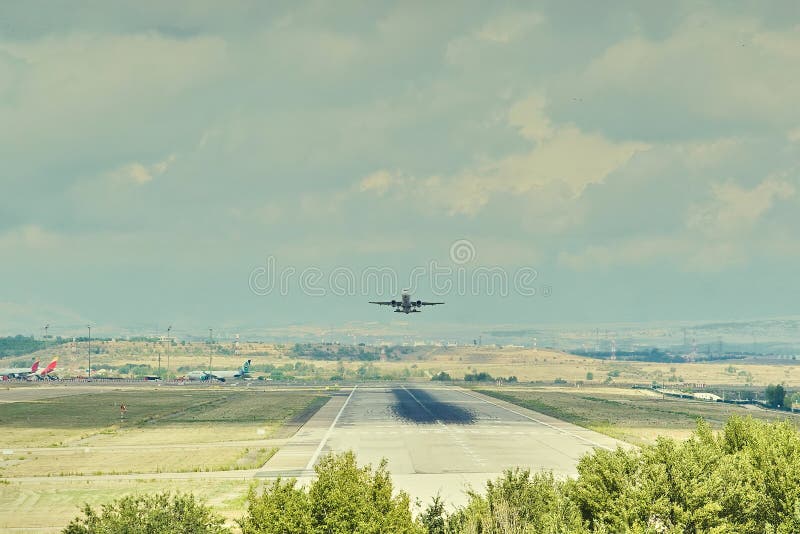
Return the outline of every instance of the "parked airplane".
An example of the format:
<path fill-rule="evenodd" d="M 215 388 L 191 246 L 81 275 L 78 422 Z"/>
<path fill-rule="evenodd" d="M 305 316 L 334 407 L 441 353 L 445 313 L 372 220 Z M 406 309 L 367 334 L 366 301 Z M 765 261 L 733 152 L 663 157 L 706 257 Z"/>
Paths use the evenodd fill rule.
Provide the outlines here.
<path fill-rule="evenodd" d="M 25 367 L 23 368 L 9 368 L 0 370 L 0 378 L 3 380 L 18 378 L 25 378 L 29 375 L 35 373 L 38 369 L 40 362 L 37 358 L 30 368 Z"/>
<path fill-rule="evenodd" d="M 58 357 L 54 357 L 54 358 L 46 367 L 42 369 L 38 369 L 27 377 L 29 379 L 57 379 L 57 377 L 50 375 L 55 369 L 57 365 Z"/>
<path fill-rule="evenodd" d="M 246 360 L 240 369 L 234 371 L 232 370 L 223 370 L 197 371 L 191 372 L 186 375 L 189 380 L 198 380 L 205 381 L 215 379 L 223 382 L 227 379 L 246 378 L 249 374 L 249 369 L 251 364 L 251 360 Z"/>
<path fill-rule="evenodd" d="M 412 302 L 408 291 L 403 291 L 400 302 L 396 300 L 386 301 L 370 301 L 370 303 L 374 304 L 391 306 L 395 308 L 395 312 L 408 314 L 411 313 L 420 312 L 422 306 L 444 304 L 444 302 L 427 302 L 419 300 Z"/>

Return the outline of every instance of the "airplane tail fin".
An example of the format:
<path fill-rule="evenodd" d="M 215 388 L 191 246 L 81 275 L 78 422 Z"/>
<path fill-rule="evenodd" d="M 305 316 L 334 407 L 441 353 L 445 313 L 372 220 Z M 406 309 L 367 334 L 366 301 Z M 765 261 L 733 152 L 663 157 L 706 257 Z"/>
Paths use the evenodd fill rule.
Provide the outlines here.
<path fill-rule="evenodd" d="M 34 373 L 38 370 L 40 362 L 39 358 L 38 360 L 37 358 L 36 361 L 32 364 L 31 371 L 33 373 Z"/>
<path fill-rule="evenodd" d="M 249 371 L 249 370 L 251 363 L 251 359 L 250 361 L 249 359 L 245 361 L 241 368 L 241 370 L 243 374 L 247 374 Z"/>
<path fill-rule="evenodd" d="M 43 374 L 47 374 L 54 370 L 55 369 L 57 365 L 58 357 L 55 357 L 47 366 L 43 371 Z"/>

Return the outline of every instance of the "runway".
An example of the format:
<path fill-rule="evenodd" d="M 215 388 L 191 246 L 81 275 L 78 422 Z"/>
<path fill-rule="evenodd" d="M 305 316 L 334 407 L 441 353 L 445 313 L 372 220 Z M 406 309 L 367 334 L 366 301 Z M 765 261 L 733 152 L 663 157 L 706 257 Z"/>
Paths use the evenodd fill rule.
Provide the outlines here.
<path fill-rule="evenodd" d="M 426 503 L 438 492 L 452 505 L 465 502 L 464 490 L 469 486 L 480 489 L 487 480 L 499 476 L 505 469 L 516 466 L 530 469 L 551 471 L 561 477 L 574 475 L 579 457 L 597 447 L 612 448 L 624 444 L 607 436 L 459 387 L 439 387 L 408 384 L 388 387 L 357 387 L 333 398 L 258 472 L 259 477 L 292 476 L 307 479 L 319 457 L 330 451 L 354 450 L 360 463 L 376 464 L 383 458 L 388 459 L 388 466 L 397 487 Z"/>

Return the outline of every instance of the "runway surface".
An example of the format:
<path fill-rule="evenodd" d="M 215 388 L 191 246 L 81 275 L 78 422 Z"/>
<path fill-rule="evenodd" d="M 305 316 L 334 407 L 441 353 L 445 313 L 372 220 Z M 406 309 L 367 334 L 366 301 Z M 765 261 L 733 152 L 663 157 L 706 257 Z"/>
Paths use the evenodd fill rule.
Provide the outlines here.
<path fill-rule="evenodd" d="M 330 451 L 354 450 L 360 463 L 376 464 L 385 457 L 395 484 L 426 504 L 438 492 L 451 504 L 460 504 L 466 501 L 464 490 L 470 486 L 480 490 L 486 481 L 500 475 L 505 469 L 516 466 L 530 469 L 552 471 L 558 476 L 574 476 L 579 458 L 596 447 L 613 448 L 623 444 L 609 437 L 499 400 L 457 387 L 429 387 L 409 384 L 389 387 L 359 387 L 335 397 L 325 406 L 256 474 L 260 477 L 291 476 L 307 479 L 320 456 Z"/>

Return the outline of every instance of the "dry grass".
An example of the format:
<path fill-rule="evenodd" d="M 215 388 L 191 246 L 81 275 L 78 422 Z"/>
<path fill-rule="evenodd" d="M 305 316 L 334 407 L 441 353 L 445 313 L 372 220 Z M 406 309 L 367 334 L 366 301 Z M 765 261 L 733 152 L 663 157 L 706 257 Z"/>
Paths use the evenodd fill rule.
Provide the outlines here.
<path fill-rule="evenodd" d="M 189 444 L 180 448 L 164 449 L 117 450 L 113 451 L 84 448 L 68 449 L 55 449 L 23 455 L 25 460 L 15 461 L 4 469 L 4 475 L 8 477 L 27 476 L 97 475 L 112 474 L 203 471 L 225 470 L 243 456 L 243 448 L 192 448 Z"/>

